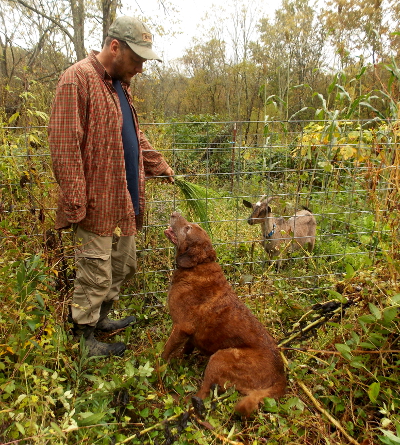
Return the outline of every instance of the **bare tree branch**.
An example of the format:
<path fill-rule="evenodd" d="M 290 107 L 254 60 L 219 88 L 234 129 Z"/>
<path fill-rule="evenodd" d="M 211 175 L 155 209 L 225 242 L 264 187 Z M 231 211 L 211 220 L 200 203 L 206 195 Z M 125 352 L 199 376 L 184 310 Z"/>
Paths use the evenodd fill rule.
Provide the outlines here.
<path fill-rule="evenodd" d="M 17 3 L 21 5 L 52 22 L 53 23 L 59 27 L 61 31 L 65 33 L 71 40 L 73 43 L 74 41 L 74 36 L 70 33 L 66 27 L 62 25 L 59 21 L 47 15 L 41 11 L 28 4 L 22 0 L 10 0 L 10 2 L 12 2 Z"/>

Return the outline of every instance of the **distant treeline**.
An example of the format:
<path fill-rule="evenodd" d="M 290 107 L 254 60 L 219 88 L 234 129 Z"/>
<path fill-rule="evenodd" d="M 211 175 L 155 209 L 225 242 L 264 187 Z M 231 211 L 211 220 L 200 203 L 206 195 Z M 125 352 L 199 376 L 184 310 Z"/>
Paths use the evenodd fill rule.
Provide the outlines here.
<path fill-rule="evenodd" d="M 226 17 L 213 17 L 215 23 L 210 23 L 208 35 L 190 43 L 180 59 L 162 64 L 150 63 L 144 75 L 135 77 L 132 86 L 137 109 L 143 121 L 168 121 L 192 114 L 198 115 L 205 114 L 223 120 L 264 120 L 266 116 L 290 120 L 295 114 L 302 119 L 315 119 L 322 110 L 347 106 L 359 97 L 358 104 L 352 111 L 360 117 L 370 118 L 382 113 L 387 115 L 388 99 L 398 102 L 398 88 L 391 83 L 391 77 L 397 68 L 393 61 L 400 55 L 400 3 L 396 0 L 329 0 L 319 9 L 308 0 L 284 0 L 272 19 L 256 15 L 246 2 L 229 18 L 230 26 L 237 27 L 229 38 L 221 37 Z M 110 22 L 119 14 L 117 0 L 102 0 L 95 5 L 87 0 L 69 0 L 60 3 L 56 0 L 0 0 L 0 18 L 3 24 L 0 39 L 0 112 L 5 123 L 17 120 L 21 123 L 40 124 L 48 111 L 58 77 L 66 67 L 85 56 L 89 39 L 96 37 L 100 46 Z M 258 31 L 256 40 L 250 38 L 255 27 Z M 173 8 L 172 2 L 164 2 L 162 6 Z M 370 105 L 363 107 L 365 101 Z"/>

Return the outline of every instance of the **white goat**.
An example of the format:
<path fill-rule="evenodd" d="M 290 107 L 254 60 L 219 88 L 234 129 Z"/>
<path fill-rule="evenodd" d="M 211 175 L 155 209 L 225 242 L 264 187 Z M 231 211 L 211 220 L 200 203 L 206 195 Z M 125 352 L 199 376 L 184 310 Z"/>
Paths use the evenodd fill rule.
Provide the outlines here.
<path fill-rule="evenodd" d="M 276 196 L 267 197 L 264 194 L 255 205 L 243 199 L 243 203 L 247 208 L 252 208 L 252 212 L 248 220 L 249 225 L 261 224 L 263 239 L 262 243 L 265 250 L 271 259 L 277 257 L 281 252 L 286 251 L 291 252 L 301 249 L 305 249 L 310 253 L 313 249 L 315 244 L 316 226 L 316 220 L 313 214 L 305 207 L 287 220 L 282 217 L 277 217 L 273 216 L 269 204 L 272 199 L 277 198 Z"/>

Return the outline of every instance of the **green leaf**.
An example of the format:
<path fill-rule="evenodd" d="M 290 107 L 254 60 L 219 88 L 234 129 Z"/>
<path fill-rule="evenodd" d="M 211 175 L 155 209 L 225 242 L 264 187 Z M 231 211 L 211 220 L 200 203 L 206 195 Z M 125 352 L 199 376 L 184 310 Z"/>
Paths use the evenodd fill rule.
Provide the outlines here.
<path fill-rule="evenodd" d="M 147 363 L 143 366 L 144 365 L 140 365 L 138 369 L 138 373 L 140 377 L 150 377 L 155 368 L 151 367 L 149 362 L 145 362 Z"/>
<path fill-rule="evenodd" d="M 334 90 L 336 88 L 338 79 L 338 75 L 336 74 L 334 77 L 333 81 L 332 82 L 328 87 L 327 90 L 328 94 L 331 94 Z"/>
<path fill-rule="evenodd" d="M 132 364 L 132 363 L 128 361 L 126 364 L 125 368 L 125 372 L 128 377 L 131 377 L 135 375 L 136 370 Z"/>
<path fill-rule="evenodd" d="M 11 122 L 13 122 L 19 117 L 20 113 L 18 112 L 14 113 L 8 120 L 8 123 L 9 125 L 13 123 Z"/>
<path fill-rule="evenodd" d="M 41 308 L 42 309 L 44 310 L 45 308 L 45 304 L 43 299 L 41 295 L 37 292 L 36 291 L 35 297 L 39 304 Z"/>
<path fill-rule="evenodd" d="M 0 388 L 8 394 L 11 394 L 16 388 L 15 382 L 13 381 L 6 383 L 4 386 L 0 387 Z"/>
<path fill-rule="evenodd" d="M 384 435 L 386 437 L 391 441 L 393 442 L 389 444 L 392 445 L 392 443 L 399 444 L 400 444 L 400 438 L 392 432 L 388 430 L 385 430 L 380 428 L 381 431 Z M 381 441 L 385 443 L 390 443 L 388 442 L 384 442 L 381 438 Z"/>
<path fill-rule="evenodd" d="M 363 315 L 358 318 L 359 321 L 366 324 L 370 324 L 376 322 L 376 320 L 375 316 L 371 315 Z"/>
<path fill-rule="evenodd" d="M 140 412 L 140 416 L 143 418 L 147 418 L 149 415 L 149 408 L 146 408 L 141 411 Z"/>
<path fill-rule="evenodd" d="M 17 272 L 17 278 L 18 290 L 21 291 L 25 283 L 26 275 L 26 269 L 24 264 L 22 262 Z"/>
<path fill-rule="evenodd" d="M 345 278 L 348 280 L 349 280 L 354 277 L 355 273 L 354 268 L 350 265 L 352 264 L 346 263 L 346 274 Z"/>
<path fill-rule="evenodd" d="M 80 416 L 84 418 L 77 421 L 78 426 L 86 426 L 98 424 L 101 419 L 107 414 L 103 412 L 97 413 L 92 414 L 94 413 L 87 412 L 89 413 L 80 413 Z"/>
<path fill-rule="evenodd" d="M 38 320 L 36 319 L 27 319 L 26 321 L 28 325 L 32 332 L 34 332 L 36 328 L 37 323 L 38 325 Z"/>
<path fill-rule="evenodd" d="M 233 425 L 227 437 L 227 439 L 231 439 L 234 435 L 235 431 L 235 425 Z"/>
<path fill-rule="evenodd" d="M 360 347 L 368 349 L 376 349 L 377 347 L 377 346 L 371 343 L 367 342 L 361 342 L 360 345 Z"/>
<path fill-rule="evenodd" d="M 336 291 L 329 289 L 328 288 L 328 293 L 338 300 L 342 303 L 347 303 L 347 300 L 343 295 Z"/>
<path fill-rule="evenodd" d="M 212 190 L 190 182 L 183 179 L 183 177 L 175 176 L 175 184 L 179 187 L 185 198 L 187 204 L 193 212 L 195 216 L 205 228 L 209 234 L 212 234 L 208 216 L 208 199 L 211 197 L 217 197 L 218 193 Z"/>
<path fill-rule="evenodd" d="M 296 116 L 302 112 L 307 110 L 310 107 L 304 107 L 292 115 L 290 116 L 289 121 L 293 120 Z"/>
<path fill-rule="evenodd" d="M 380 384 L 379 382 L 375 382 L 371 384 L 368 389 L 368 395 L 371 401 L 371 402 L 375 403 L 377 400 L 380 390 Z"/>
<path fill-rule="evenodd" d="M 322 161 L 317 164 L 327 172 L 329 172 L 333 171 L 334 168 L 330 161 Z"/>
<path fill-rule="evenodd" d="M 378 110 L 368 103 L 366 102 L 360 102 L 359 105 L 362 106 L 363 106 L 371 110 L 375 113 L 382 119 L 384 120 L 385 118 L 385 116 Z"/>
<path fill-rule="evenodd" d="M 367 257 L 366 257 L 363 259 L 363 263 L 367 266 L 372 266 L 373 262 L 371 258 Z"/>
<path fill-rule="evenodd" d="M 340 352 L 343 357 L 349 360 L 352 358 L 350 346 L 343 344 L 335 344 L 336 349 Z"/>
<path fill-rule="evenodd" d="M 356 77 L 357 80 L 360 79 L 365 72 L 367 68 L 366 66 L 363 66 L 360 72 L 360 73 L 357 74 Z"/>
<path fill-rule="evenodd" d="M 265 398 L 264 401 L 264 409 L 269 412 L 274 413 L 278 411 L 276 400 L 271 398 Z"/>
<path fill-rule="evenodd" d="M 365 365 L 360 361 L 360 357 L 354 357 L 353 360 L 350 361 L 350 365 L 355 368 L 363 368 Z"/>
<path fill-rule="evenodd" d="M 15 424 L 17 428 L 23 436 L 24 434 L 25 436 L 25 430 L 23 426 L 18 422 L 15 423 Z"/>
<path fill-rule="evenodd" d="M 392 304 L 400 304 L 400 294 L 395 294 L 395 295 L 391 297 Z"/>
<path fill-rule="evenodd" d="M 378 307 L 373 304 L 374 303 L 368 303 L 371 314 L 377 319 L 381 319 L 382 315 L 381 312 Z"/>
<path fill-rule="evenodd" d="M 390 324 L 397 315 L 398 313 L 398 309 L 395 307 L 390 307 L 383 310 L 383 323 L 387 326 Z"/>
<path fill-rule="evenodd" d="M 51 422 L 50 424 L 53 429 L 61 436 L 65 438 L 66 437 L 64 433 L 61 429 L 55 422 Z"/>
<path fill-rule="evenodd" d="M 286 403 L 281 405 L 281 408 L 285 409 L 287 411 L 294 407 L 301 411 L 305 410 L 304 409 L 304 403 L 297 397 L 292 397 L 288 399 Z"/>

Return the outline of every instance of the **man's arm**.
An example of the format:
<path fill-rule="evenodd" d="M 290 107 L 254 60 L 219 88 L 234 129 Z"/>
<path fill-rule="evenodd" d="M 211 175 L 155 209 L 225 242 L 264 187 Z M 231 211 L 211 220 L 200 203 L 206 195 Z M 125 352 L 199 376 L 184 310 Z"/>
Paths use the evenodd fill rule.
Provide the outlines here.
<path fill-rule="evenodd" d="M 139 129 L 139 142 L 142 148 L 143 158 L 145 173 L 145 177 L 165 176 L 167 181 L 174 184 L 174 171 L 168 164 L 160 153 L 153 148 L 142 131 Z"/>
<path fill-rule="evenodd" d="M 85 132 L 86 99 L 75 83 L 60 83 L 57 88 L 56 94 L 53 102 L 49 125 L 49 143 L 51 154 L 54 174 L 61 190 L 63 206 L 63 210 L 69 222 L 76 223 L 85 218 L 86 212 L 86 184 L 81 153 L 81 146 Z"/>

